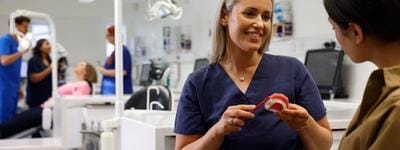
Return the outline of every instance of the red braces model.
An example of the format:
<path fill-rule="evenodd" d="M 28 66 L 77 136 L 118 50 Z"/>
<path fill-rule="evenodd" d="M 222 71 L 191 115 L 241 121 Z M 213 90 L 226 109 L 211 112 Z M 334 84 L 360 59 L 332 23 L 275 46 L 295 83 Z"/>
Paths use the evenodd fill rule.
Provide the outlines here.
<path fill-rule="evenodd" d="M 289 102 L 287 97 L 283 94 L 279 93 L 275 93 L 267 97 L 262 101 L 256 105 L 256 107 L 251 111 L 254 112 L 259 108 L 264 105 L 265 109 L 266 109 L 273 112 L 278 112 L 283 110 L 284 109 L 288 108 L 288 106 Z"/>

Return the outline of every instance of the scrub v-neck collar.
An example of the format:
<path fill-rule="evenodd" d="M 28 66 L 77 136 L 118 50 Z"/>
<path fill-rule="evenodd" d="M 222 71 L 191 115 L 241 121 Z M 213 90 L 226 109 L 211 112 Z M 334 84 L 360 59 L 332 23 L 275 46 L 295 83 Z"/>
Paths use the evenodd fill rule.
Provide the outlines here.
<path fill-rule="evenodd" d="M 254 84 L 254 79 L 257 79 L 258 77 L 259 72 L 262 67 L 265 58 L 265 54 L 263 54 L 254 74 L 250 81 L 249 85 L 244 93 L 241 91 L 239 87 L 235 83 L 233 80 L 224 69 L 222 65 L 218 63 L 217 62 L 218 69 L 220 69 L 223 73 L 224 78 L 227 78 L 228 82 L 230 85 L 235 87 L 236 92 L 240 93 L 243 97 L 251 102 L 256 102 L 260 101 L 255 99 L 253 100 L 252 100 L 250 95 L 253 90 L 252 91 Z"/>

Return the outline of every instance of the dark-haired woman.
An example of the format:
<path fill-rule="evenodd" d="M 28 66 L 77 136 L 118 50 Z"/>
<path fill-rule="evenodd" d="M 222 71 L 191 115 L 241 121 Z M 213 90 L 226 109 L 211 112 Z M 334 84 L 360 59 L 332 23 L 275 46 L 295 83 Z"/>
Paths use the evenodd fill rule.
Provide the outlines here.
<path fill-rule="evenodd" d="M 38 106 L 47 100 L 51 95 L 52 90 L 51 67 L 51 60 L 49 55 L 51 51 L 51 46 L 48 40 L 44 39 L 40 39 L 37 43 L 33 50 L 33 55 L 30 59 L 28 63 L 28 77 L 26 101 L 29 107 L 32 108 Z"/>
<path fill-rule="evenodd" d="M 379 68 L 371 74 L 365 90 L 364 96 L 360 105 L 343 138 L 339 147 L 340 150 L 396 150 L 400 149 L 400 61 L 400 20 L 400 0 L 395 0 L 324 0 L 324 4 L 329 16 L 329 20 L 333 27 L 338 41 L 344 50 L 355 63 L 359 63 L 369 61 L 373 63 Z"/>

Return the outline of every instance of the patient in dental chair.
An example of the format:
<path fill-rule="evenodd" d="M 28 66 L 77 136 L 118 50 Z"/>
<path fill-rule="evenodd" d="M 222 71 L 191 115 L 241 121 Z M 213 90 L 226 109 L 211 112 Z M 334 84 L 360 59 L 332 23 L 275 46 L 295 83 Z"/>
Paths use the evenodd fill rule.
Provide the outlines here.
<path fill-rule="evenodd" d="M 0 124 L 0 139 L 7 138 L 26 130 L 32 128 L 41 126 L 42 122 L 42 112 L 43 108 L 52 108 L 54 104 L 54 100 L 51 98 L 40 106 L 32 108 L 15 116 L 15 117 L 8 121 Z M 97 83 L 97 76 L 95 68 L 90 64 L 86 62 L 80 62 L 75 69 L 76 81 L 67 83 L 62 86 L 58 87 L 58 94 L 62 96 L 71 95 L 81 96 L 82 95 L 90 95 L 92 92 L 92 83 Z"/>

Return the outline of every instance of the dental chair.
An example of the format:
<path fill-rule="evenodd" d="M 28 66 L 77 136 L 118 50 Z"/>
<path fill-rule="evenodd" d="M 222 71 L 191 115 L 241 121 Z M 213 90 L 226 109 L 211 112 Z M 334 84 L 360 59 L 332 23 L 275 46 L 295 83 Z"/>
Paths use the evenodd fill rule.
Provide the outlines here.
<path fill-rule="evenodd" d="M 154 86 L 145 87 L 134 93 L 126 103 L 125 105 L 125 109 L 130 109 L 132 108 L 137 109 L 162 110 L 171 110 L 172 106 L 171 97 L 171 91 L 167 88 L 165 86 L 159 85 L 152 85 Z"/>
<path fill-rule="evenodd" d="M 6 126 L 11 126 L 13 124 L 18 124 L 18 127 L 13 128 L 9 133 L 2 133 L 6 135 L 0 135 L 0 137 L 6 136 L 6 138 L 16 139 L 21 138 L 29 137 L 31 135 L 37 135 L 40 137 L 47 137 L 51 136 L 52 120 L 52 110 L 49 108 L 32 108 L 27 112 L 16 116 L 17 118 L 13 120 L 11 124 L 9 125 L 4 125 L 4 129 L 5 128 L 11 128 L 13 127 L 8 127 Z M 68 61 L 64 54 L 57 62 L 58 64 L 58 68 L 57 68 L 59 76 L 58 85 L 62 85 L 65 84 L 65 77 L 68 66 Z M 23 118 L 25 119 L 18 119 L 18 117 Z M 12 133 L 16 133 L 17 134 L 10 135 Z M 3 127 L 1 124 L 0 126 L 2 129 Z M 91 88 L 93 89 L 93 87 L 91 84 Z M 17 133 L 16 132 L 18 131 L 21 131 Z"/>
<path fill-rule="evenodd" d="M 21 113 L 21 114 L 16 115 L 15 117 L 8 121 L 1 124 L 0 125 L 0 139 L 16 139 L 34 137 L 43 137 L 47 136 L 46 132 L 42 129 L 41 123 L 42 119 L 42 110 L 39 108 L 31 108 L 31 109 Z"/>
<path fill-rule="evenodd" d="M 125 109 L 133 109 L 131 108 L 137 109 L 160 110 L 171 110 L 173 105 L 173 95 L 170 89 L 165 85 L 161 82 L 168 77 L 170 70 L 168 66 L 163 66 L 161 62 L 152 61 L 150 66 L 150 70 L 142 68 L 142 75 L 148 75 L 148 79 L 150 84 L 139 90 L 132 95 L 125 104 Z M 146 78 L 145 76 L 141 78 Z"/>

